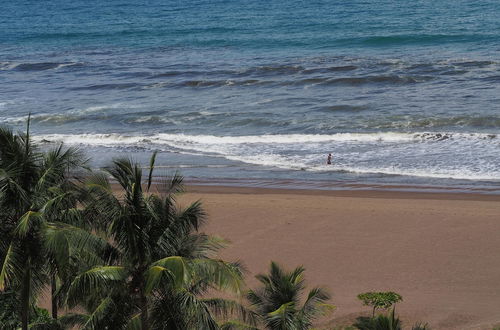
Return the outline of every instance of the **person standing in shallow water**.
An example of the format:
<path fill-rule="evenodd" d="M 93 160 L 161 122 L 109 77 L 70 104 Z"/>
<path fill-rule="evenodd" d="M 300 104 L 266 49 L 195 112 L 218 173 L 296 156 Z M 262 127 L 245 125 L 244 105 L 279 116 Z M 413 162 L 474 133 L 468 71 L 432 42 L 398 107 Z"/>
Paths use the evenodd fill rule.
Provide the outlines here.
<path fill-rule="evenodd" d="M 327 164 L 330 165 L 333 163 L 331 162 L 332 160 L 332 155 L 333 154 L 329 153 L 327 159 Z"/>

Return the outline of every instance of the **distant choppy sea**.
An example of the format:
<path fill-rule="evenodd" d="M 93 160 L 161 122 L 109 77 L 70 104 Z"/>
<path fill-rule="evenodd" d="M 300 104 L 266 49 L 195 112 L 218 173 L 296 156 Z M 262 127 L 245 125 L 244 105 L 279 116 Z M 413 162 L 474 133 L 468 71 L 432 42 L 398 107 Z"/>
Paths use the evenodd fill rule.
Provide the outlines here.
<path fill-rule="evenodd" d="M 216 1 L 82 1 L 2 1 L 0 13 L 0 123 L 23 130 L 28 113 L 32 113 L 32 133 L 45 145 L 60 141 L 86 149 L 98 167 L 125 153 L 144 162 L 154 149 L 160 151 L 158 165 L 172 171 L 178 168 L 191 180 L 229 182 L 302 182 L 319 187 L 356 184 L 430 186 L 500 192 L 500 2 L 496 0 L 382 1 L 373 0 L 331 1 L 260 1 L 250 0 Z M 333 152 L 334 165 L 325 165 L 328 152 Z"/>

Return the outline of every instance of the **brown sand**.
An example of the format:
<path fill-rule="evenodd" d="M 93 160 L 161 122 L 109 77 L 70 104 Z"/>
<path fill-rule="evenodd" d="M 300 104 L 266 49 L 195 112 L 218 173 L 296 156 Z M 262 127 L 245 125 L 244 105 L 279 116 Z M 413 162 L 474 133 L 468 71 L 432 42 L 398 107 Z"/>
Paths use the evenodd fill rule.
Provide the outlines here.
<path fill-rule="evenodd" d="M 270 189 L 191 186 L 181 203 L 202 199 L 210 217 L 205 231 L 216 234 L 232 241 L 231 246 L 222 253 L 224 258 L 242 260 L 249 271 L 248 278 L 249 287 L 256 284 L 253 275 L 266 271 L 270 261 L 274 260 L 289 268 L 304 264 L 308 285 L 326 285 L 333 294 L 333 302 L 337 307 L 332 320 L 323 324 L 329 328 L 348 322 L 369 309 L 356 300 L 356 295 L 361 292 L 391 290 L 400 293 L 404 299 L 397 309 L 406 326 L 418 321 L 426 321 L 436 329 L 490 329 L 500 321 L 500 196 L 354 191 L 334 192 Z"/>

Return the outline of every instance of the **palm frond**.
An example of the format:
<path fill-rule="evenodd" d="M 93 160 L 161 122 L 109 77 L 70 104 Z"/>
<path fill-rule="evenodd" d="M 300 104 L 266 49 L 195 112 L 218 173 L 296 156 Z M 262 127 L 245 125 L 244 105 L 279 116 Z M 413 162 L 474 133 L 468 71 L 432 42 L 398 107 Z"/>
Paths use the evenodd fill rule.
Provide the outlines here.
<path fill-rule="evenodd" d="M 260 328 L 247 324 L 241 322 L 236 320 L 228 320 L 230 321 L 223 322 L 219 324 L 219 326 L 220 330 L 260 330 Z"/>
<path fill-rule="evenodd" d="M 3 291 L 7 286 L 11 286 L 13 281 L 17 278 L 17 279 L 21 278 L 24 270 L 24 265 L 25 259 L 22 252 L 17 243 L 13 242 L 9 246 L 3 259 L 2 266 L 0 274 L 0 291 Z"/>
<path fill-rule="evenodd" d="M 42 220 L 42 212 L 29 211 L 20 217 L 17 227 L 15 230 L 16 235 L 17 235 L 22 238 L 24 238 L 33 227 L 40 225 L 40 224 Z"/>
<path fill-rule="evenodd" d="M 179 194 L 184 192 L 184 183 L 183 185 L 184 177 L 177 171 L 172 177 L 162 179 L 157 186 L 158 193 L 165 198 L 169 198 L 170 199 L 175 200 L 175 195 Z"/>
<path fill-rule="evenodd" d="M 80 261 L 88 265 L 95 265 L 99 263 L 103 264 L 109 261 L 110 256 L 109 252 L 112 250 L 112 246 L 105 240 L 84 229 L 60 222 L 45 223 L 43 232 L 45 248 L 48 255 L 56 261 L 60 268 L 66 266 L 70 261 L 70 255 L 77 255 L 81 257 Z"/>
<path fill-rule="evenodd" d="M 129 198 L 133 199 L 134 189 L 136 193 L 141 189 L 142 169 L 130 159 L 126 158 L 120 158 L 113 160 L 113 166 L 104 168 L 121 186 L 125 191 Z"/>
<path fill-rule="evenodd" d="M 101 302 L 97 307 L 86 319 L 85 323 L 82 324 L 82 329 L 97 330 L 101 329 L 100 324 L 103 320 L 104 321 L 109 311 L 118 307 L 114 305 L 114 301 L 109 296 L 104 299 Z"/>
<path fill-rule="evenodd" d="M 269 313 L 266 317 L 266 322 L 272 330 L 293 330 L 298 329 L 297 324 L 295 318 L 295 307 L 293 302 L 289 302 L 282 305 L 276 310 Z"/>
<path fill-rule="evenodd" d="M 240 295 L 243 285 L 243 276 L 238 264 L 229 263 L 221 260 L 207 259 L 194 259 L 189 261 L 192 272 L 192 276 L 196 278 L 207 279 L 209 283 L 219 290 L 226 290 Z"/>
<path fill-rule="evenodd" d="M 306 300 L 301 308 L 298 313 L 298 317 L 300 321 L 305 327 L 309 327 L 312 323 L 315 317 L 320 316 L 326 315 L 334 310 L 336 307 L 326 302 L 332 297 L 324 288 L 317 287 L 310 290 Z"/>
<path fill-rule="evenodd" d="M 141 314 L 139 312 L 131 317 L 126 326 L 126 330 L 142 330 L 141 317 L 140 319 Z"/>
<path fill-rule="evenodd" d="M 173 256 L 171 257 L 163 258 L 153 263 L 146 273 L 145 279 L 146 281 L 146 291 L 148 294 L 155 289 L 161 281 L 166 275 L 171 280 L 173 285 L 178 288 L 182 287 L 188 280 L 190 271 L 189 267 L 184 258 L 177 256 Z"/>
<path fill-rule="evenodd" d="M 200 300 L 200 302 L 206 305 L 211 311 L 214 314 L 218 317 L 223 319 L 228 320 L 234 317 L 243 322 L 247 326 L 254 326 L 258 323 L 259 319 L 258 315 L 250 309 L 238 302 L 234 300 L 227 299 L 221 298 L 205 298 Z"/>
<path fill-rule="evenodd" d="M 207 217 L 207 215 L 202 206 L 201 201 L 195 201 L 186 208 L 178 211 L 176 216 L 177 220 L 175 224 L 177 226 L 186 228 L 188 230 L 198 230 L 205 221 Z"/>
<path fill-rule="evenodd" d="M 86 186 L 91 189 L 94 189 L 108 192 L 112 192 L 112 190 L 111 186 L 107 177 L 104 173 L 100 172 L 91 172 L 86 178 L 84 182 L 85 186 Z"/>
<path fill-rule="evenodd" d="M 128 274 L 125 268 L 120 266 L 102 266 L 100 267 L 96 267 L 81 274 L 75 277 L 69 289 L 66 302 L 70 307 L 74 307 L 82 296 L 89 295 L 94 291 L 98 292 L 101 291 L 105 291 L 113 288 L 113 286 L 122 282 L 127 278 Z"/>
<path fill-rule="evenodd" d="M 182 290 L 176 290 L 161 292 L 154 296 L 151 316 L 153 328 L 162 329 L 197 329 L 218 330 L 218 324 L 207 305 L 202 302 L 193 294 L 187 291 Z"/>
<path fill-rule="evenodd" d="M 219 237 L 202 234 L 192 234 L 182 237 L 178 237 L 178 240 L 176 241 L 178 244 L 175 249 L 176 254 L 190 259 L 205 258 L 215 257 L 219 251 L 227 245 L 228 241 L 224 239 Z"/>
<path fill-rule="evenodd" d="M 264 299 L 262 290 L 257 289 L 255 290 L 250 290 L 246 293 L 246 297 L 253 306 L 259 310 L 262 310 L 264 306 L 266 303 Z M 264 311 L 260 311 L 261 313 Z"/>
<path fill-rule="evenodd" d="M 149 171 L 147 185 L 147 191 L 149 191 L 152 183 L 152 179 L 153 175 L 154 167 L 157 154 L 157 151 L 155 151 L 151 157 L 149 167 Z"/>
<path fill-rule="evenodd" d="M 59 144 L 57 147 L 44 153 L 41 168 L 41 172 L 35 186 L 35 191 L 43 191 L 62 182 L 72 169 L 73 170 L 83 167 L 88 161 L 84 156 L 82 152 L 75 148 L 63 148 L 63 144 Z"/>

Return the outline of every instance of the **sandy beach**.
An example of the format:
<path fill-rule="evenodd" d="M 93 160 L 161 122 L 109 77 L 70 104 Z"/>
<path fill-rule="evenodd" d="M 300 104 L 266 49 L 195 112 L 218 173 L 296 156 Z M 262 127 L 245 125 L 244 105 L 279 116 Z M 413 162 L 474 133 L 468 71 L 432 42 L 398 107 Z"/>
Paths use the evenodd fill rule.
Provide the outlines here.
<path fill-rule="evenodd" d="M 289 268 L 304 264 L 308 286 L 319 285 L 327 286 L 333 294 L 333 303 L 338 307 L 334 314 L 322 324 L 327 328 L 349 323 L 357 316 L 368 313 L 369 308 L 363 307 L 356 297 L 358 293 L 374 290 L 378 291 L 391 290 L 400 293 L 405 300 L 396 307 L 406 327 L 417 321 L 429 322 L 433 329 L 490 329 L 500 322 L 500 236 L 498 230 L 500 223 L 500 196 L 490 195 L 360 191 L 326 191 L 190 186 L 186 195 L 180 200 L 184 203 L 198 199 L 202 200 L 209 215 L 209 221 L 205 231 L 227 238 L 233 243 L 221 254 L 225 259 L 241 259 L 248 269 L 247 280 L 249 286 L 256 285 L 252 275 L 266 271 L 270 261 L 274 260 Z"/>

